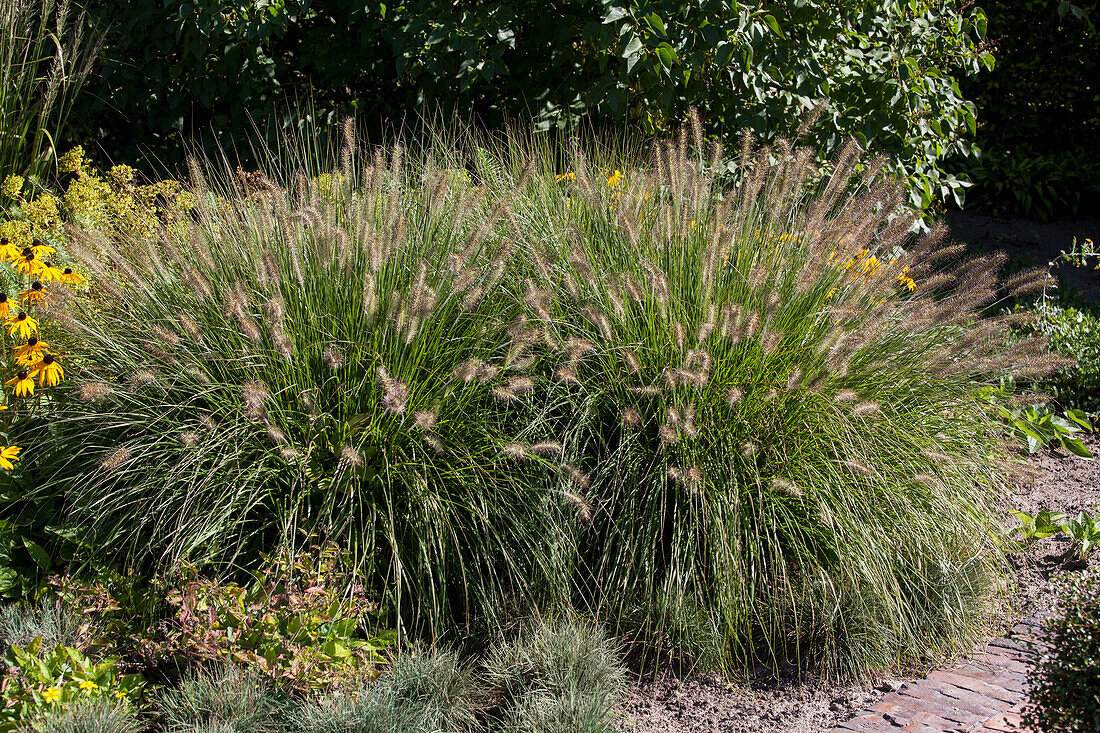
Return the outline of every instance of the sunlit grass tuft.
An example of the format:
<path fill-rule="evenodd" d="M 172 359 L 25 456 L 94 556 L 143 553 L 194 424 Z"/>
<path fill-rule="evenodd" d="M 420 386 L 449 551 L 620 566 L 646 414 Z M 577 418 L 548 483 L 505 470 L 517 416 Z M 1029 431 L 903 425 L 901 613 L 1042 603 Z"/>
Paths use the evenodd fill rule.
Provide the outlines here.
<path fill-rule="evenodd" d="M 495 625 L 530 607 L 579 604 L 645 644 L 720 657 L 727 666 L 791 660 L 846 676 L 967 641 L 977 628 L 983 597 L 1002 570 L 996 515 L 1001 429 L 976 396 L 991 374 L 1049 370 L 1035 339 L 1004 349 L 1007 322 L 979 315 L 999 294 L 994 262 L 957 263 L 938 230 L 914 242 L 901 190 L 850 145 L 823 177 L 807 153 L 785 144 L 758 152 L 746 140 L 736 187 L 718 185 L 719 149 L 699 150 L 685 137 L 642 154 L 609 156 L 593 145 L 555 151 L 521 135 L 488 144 L 470 136 L 418 150 L 361 148 L 349 127 L 346 146 L 328 169 L 315 157 L 242 186 L 226 168 L 195 161 L 190 185 L 199 202 L 189 236 L 120 242 L 86 231 L 73 246 L 97 280 L 92 299 L 73 297 L 53 312 L 82 346 L 82 364 L 69 367 L 78 387 L 58 422 L 74 455 L 42 490 L 65 492 L 75 512 L 98 530 L 97 547 L 139 563 L 202 559 L 247 561 L 253 551 L 317 532 L 346 546 L 406 630 Z"/>

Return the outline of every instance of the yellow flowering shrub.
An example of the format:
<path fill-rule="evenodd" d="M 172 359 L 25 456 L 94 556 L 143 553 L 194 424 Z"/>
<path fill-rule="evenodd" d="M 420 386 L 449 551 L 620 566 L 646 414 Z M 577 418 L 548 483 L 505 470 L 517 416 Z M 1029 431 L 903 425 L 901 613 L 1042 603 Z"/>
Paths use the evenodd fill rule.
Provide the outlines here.
<path fill-rule="evenodd" d="M 20 176 L 8 176 L 0 187 L 0 200 L 8 204 L 0 221 L 0 261 L 9 265 L 8 271 L 0 271 L 0 340 L 5 358 L 0 367 L 0 379 L 8 389 L 0 410 L 13 406 L 31 409 L 41 402 L 41 389 L 56 386 L 65 375 L 60 363 L 61 351 L 51 347 L 39 334 L 41 315 L 47 315 L 54 284 L 76 289 L 84 287 L 86 273 L 80 268 L 65 266 L 66 223 L 90 227 L 132 242 L 151 237 L 160 229 L 180 227 L 196 200 L 174 179 L 142 184 L 137 170 L 125 165 L 114 166 L 103 176 L 93 169 L 83 149 L 77 146 L 59 158 L 59 174 L 73 176 L 65 191 L 59 194 L 41 189 Z M 0 437 L 0 469 L 13 470 L 20 448 L 11 445 L 6 430 L 19 415 L 19 410 L 7 414 Z"/>

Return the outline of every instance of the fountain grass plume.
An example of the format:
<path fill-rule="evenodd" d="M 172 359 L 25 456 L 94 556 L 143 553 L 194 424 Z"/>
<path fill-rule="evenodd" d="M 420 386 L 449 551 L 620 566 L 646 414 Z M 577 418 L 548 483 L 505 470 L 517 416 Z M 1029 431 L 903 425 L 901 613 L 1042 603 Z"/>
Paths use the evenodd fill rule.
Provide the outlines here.
<path fill-rule="evenodd" d="M 794 661 L 846 677 L 966 643 L 978 631 L 985 597 L 1004 571 L 997 517 L 1004 432 L 977 393 L 996 374 L 1050 368 L 1040 353 L 1005 348 L 1008 323 L 981 315 L 998 290 L 987 266 L 953 262 L 938 231 L 915 241 L 908 233 L 913 217 L 894 182 L 858 172 L 859 149 L 849 145 L 827 177 L 793 144 L 757 151 L 746 141 L 736 184 L 724 184 L 713 165 L 722 155 L 683 136 L 651 151 L 579 142 L 563 149 L 520 133 L 486 141 L 471 133 L 382 149 L 366 148 L 346 129 L 344 147 L 328 169 L 314 161 L 270 170 L 271 185 L 242 187 L 218 162 L 193 162 L 191 187 L 201 199 L 190 237 L 139 247 L 115 244 L 91 232 L 78 237 L 100 265 L 95 298 L 65 304 L 83 360 L 69 367 L 80 383 L 57 419 L 75 456 L 39 490 L 62 493 L 76 515 L 98 529 L 97 548 L 158 567 L 185 559 L 230 560 L 316 532 L 343 544 L 407 633 L 436 633 L 458 624 L 490 628 L 529 607 L 581 606 L 646 647 L 717 659 L 726 667 Z M 117 267 L 117 251 L 136 253 Z"/>

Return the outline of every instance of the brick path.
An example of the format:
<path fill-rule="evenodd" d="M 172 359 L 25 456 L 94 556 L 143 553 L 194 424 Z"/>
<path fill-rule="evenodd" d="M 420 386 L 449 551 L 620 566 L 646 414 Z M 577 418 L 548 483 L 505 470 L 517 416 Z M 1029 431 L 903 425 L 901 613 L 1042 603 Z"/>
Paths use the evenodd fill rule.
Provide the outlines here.
<path fill-rule="evenodd" d="M 993 640 L 981 650 L 948 668 L 931 672 L 925 679 L 905 684 L 885 696 L 876 704 L 833 729 L 828 733 L 874 733 L 894 731 L 921 731 L 927 733 L 1028 733 L 1021 725 L 1020 712 L 1028 695 L 1026 673 L 1029 661 L 1045 648 L 1039 639 L 1040 625 L 1047 613 L 1040 613 L 1020 621 L 1006 637 Z"/>

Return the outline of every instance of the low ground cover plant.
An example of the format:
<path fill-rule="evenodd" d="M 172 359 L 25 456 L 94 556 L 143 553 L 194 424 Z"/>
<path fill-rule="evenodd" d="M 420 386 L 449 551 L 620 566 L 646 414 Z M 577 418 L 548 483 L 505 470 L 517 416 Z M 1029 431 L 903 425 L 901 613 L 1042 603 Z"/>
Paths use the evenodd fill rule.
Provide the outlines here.
<path fill-rule="evenodd" d="M 1012 513 L 1018 518 L 1019 524 L 1012 530 L 1025 543 L 1064 533 L 1072 542 L 1071 552 L 1081 561 L 1086 561 L 1100 546 L 1100 515 L 1092 516 L 1083 511 L 1072 517 L 1060 512 L 1041 510 L 1033 516 L 1016 510 Z"/>
<path fill-rule="evenodd" d="M 293 689 L 255 666 L 247 668 L 228 659 L 184 667 L 180 678 L 166 682 L 141 700 L 88 684 L 72 694 L 49 694 L 35 706 L 27 706 L 18 722 L 7 725 L 14 706 L 4 708 L 8 716 L 0 729 L 87 733 L 153 730 L 185 733 L 219 731 L 231 733 L 476 733 L 534 731 L 541 733 L 596 733 L 610 729 L 614 709 L 623 694 L 626 675 L 620 648 L 597 626 L 574 618 L 528 621 L 521 631 L 500 635 L 480 660 L 475 655 L 462 659 L 457 652 L 420 646 L 406 649 L 374 680 L 348 680 L 325 691 Z"/>
<path fill-rule="evenodd" d="M 1035 730 L 1046 732 L 1063 731 L 1074 733 L 1091 733 L 1100 727 L 1100 571 L 1093 568 L 1078 574 L 1067 576 L 1060 583 L 1054 617 L 1046 621 L 1044 640 L 1050 647 L 1028 674 L 1031 684 L 1028 705 L 1024 712 L 1024 724 Z"/>
<path fill-rule="evenodd" d="M 197 205 L 185 230 L 162 227 L 152 237 L 82 228 L 70 247 L 95 281 L 94 291 L 64 295 L 50 312 L 81 353 L 48 430 L 64 448 L 28 493 L 63 500 L 70 520 L 96 529 L 88 547 L 150 571 L 187 560 L 227 562 L 315 531 L 351 551 L 368 590 L 408 633 L 495 627 L 525 609 L 580 606 L 648 644 L 694 654 L 708 638 L 726 666 L 813 659 L 834 675 L 854 674 L 968 639 L 978 625 L 983 597 L 1003 568 L 997 507 L 1005 429 L 980 393 L 993 374 L 1042 375 L 1058 364 L 1037 335 L 1005 346 L 1014 316 L 982 318 L 981 311 L 1003 293 L 1016 297 L 1044 286 L 1046 273 L 1029 271 L 998 285 L 995 257 L 959 263 L 939 231 L 914 242 L 908 234 L 918 215 L 875 160 L 858 173 L 859 151 L 850 145 L 823 178 L 809 153 L 786 144 L 757 152 L 746 139 L 736 186 L 720 183 L 721 150 L 691 145 L 688 134 L 649 153 L 610 154 L 585 144 L 555 152 L 523 138 L 372 150 L 359 146 L 350 131 L 334 166 L 316 158 L 242 180 L 223 167 L 195 162 L 188 188 Z"/>

